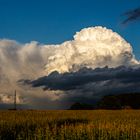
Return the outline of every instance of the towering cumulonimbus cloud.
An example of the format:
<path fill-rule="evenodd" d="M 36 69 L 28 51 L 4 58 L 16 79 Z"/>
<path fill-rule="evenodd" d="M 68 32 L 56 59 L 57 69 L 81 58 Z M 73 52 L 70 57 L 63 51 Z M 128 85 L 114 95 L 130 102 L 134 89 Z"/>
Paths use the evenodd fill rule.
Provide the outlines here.
<path fill-rule="evenodd" d="M 122 65 L 128 65 L 126 66 L 134 65 L 139 63 L 135 58 L 132 52 L 132 48 L 129 43 L 128 43 L 119 35 L 111 30 L 98 26 L 100 27 L 94 27 L 84 29 L 79 32 L 78 31 L 74 37 L 74 40 L 66 42 L 57 47 L 56 48 L 53 55 L 48 58 L 49 63 L 46 64 L 46 72 L 49 73 L 54 72 L 52 71 L 57 71 L 61 73 L 73 71 L 76 71 L 83 67 L 93 68 L 100 67 L 108 66 L 109 67 L 116 67 Z"/>
<path fill-rule="evenodd" d="M 106 27 L 96 26 L 98 27 L 94 27 L 86 28 L 76 33 L 73 40 L 64 42 L 64 43 L 56 45 L 48 45 L 40 44 L 34 40 L 30 43 L 22 44 L 12 40 L 2 39 L 0 41 L 0 103 L 13 103 L 12 94 L 15 88 L 18 92 L 18 102 L 24 104 L 28 104 L 34 108 L 45 108 L 45 106 L 54 108 L 58 107 L 58 103 L 62 108 L 62 104 L 67 104 L 70 100 L 70 102 L 75 99 L 80 99 L 85 97 L 84 93 L 86 92 L 86 98 L 91 98 L 93 89 L 92 87 L 100 89 L 98 85 L 103 85 L 105 83 L 109 83 L 110 78 L 112 79 L 111 75 L 101 80 L 100 84 L 96 84 L 100 82 L 92 79 L 87 80 L 90 75 L 94 78 L 94 76 L 98 75 L 96 68 L 104 69 L 104 67 L 108 66 L 108 70 L 106 70 L 106 73 L 109 73 L 111 68 L 116 68 L 120 66 L 128 67 L 131 69 L 127 69 L 127 74 L 133 68 L 139 67 L 139 62 L 135 58 L 131 45 L 124 40 L 121 36 L 109 29 L 104 28 Z M 85 67 L 92 70 L 80 73 Z M 45 92 L 40 86 L 44 86 L 48 88 Z M 79 80 L 82 78 L 82 81 L 76 80 L 75 76 L 78 76 Z M 24 86 L 23 83 L 29 83 L 29 85 Z M 35 83 L 39 84 L 34 88 Z M 121 73 L 126 73 L 124 69 Z M 105 84 L 104 88 L 107 89 L 106 86 L 108 84 Z M 66 91 L 64 87 L 69 88 Z M 77 85 L 81 89 L 77 89 Z M 96 91 L 96 93 L 102 93 L 97 91 Z M 51 85 L 47 82 L 50 81 Z M 119 82 L 118 85 L 122 85 Z M 61 80 L 63 80 L 61 85 Z M 53 71 L 57 71 L 56 73 Z M 46 78 L 39 78 L 44 77 Z M 32 85 L 33 87 L 29 86 Z"/>

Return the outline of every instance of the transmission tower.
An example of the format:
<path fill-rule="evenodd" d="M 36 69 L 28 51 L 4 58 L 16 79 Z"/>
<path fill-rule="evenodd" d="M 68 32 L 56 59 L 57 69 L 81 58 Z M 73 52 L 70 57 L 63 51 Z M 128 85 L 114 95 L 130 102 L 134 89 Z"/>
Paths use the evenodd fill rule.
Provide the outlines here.
<path fill-rule="evenodd" d="M 15 89 L 14 100 L 14 110 L 17 110 L 16 99 L 16 91 Z"/>

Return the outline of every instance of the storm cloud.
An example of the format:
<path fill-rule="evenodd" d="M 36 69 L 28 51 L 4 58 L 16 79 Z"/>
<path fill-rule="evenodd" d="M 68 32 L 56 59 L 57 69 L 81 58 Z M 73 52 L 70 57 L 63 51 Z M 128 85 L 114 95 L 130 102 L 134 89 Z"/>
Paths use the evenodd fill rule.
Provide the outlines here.
<path fill-rule="evenodd" d="M 49 92 L 48 97 L 54 101 L 52 102 L 56 102 L 60 104 L 63 103 L 64 106 L 61 108 L 68 108 L 72 103 L 77 102 L 89 103 L 93 104 L 103 97 L 105 95 L 117 94 L 124 93 L 140 93 L 140 66 L 138 65 L 134 67 L 129 67 L 121 66 L 114 68 L 110 68 L 108 67 L 92 69 L 87 68 L 83 68 L 76 72 L 71 72 L 63 73 L 53 72 L 47 76 L 41 77 L 37 79 L 32 81 L 28 80 L 24 81 L 25 80 L 19 81 L 25 84 L 23 85 L 30 85 L 34 88 L 36 88 L 40 87 L 44 89 L 44 92 L 48 93 Z"/>
<path fill-rule="evenodd" d="M 37 108 L 47 108 L 52 109 L 65 108 L 73 103 L 73 102 L 78 101 L 92 102 L 105 94 L 110 93 L 114 93 L 116 94 L 125 91 L 139 91 L 139 61 L 135 59 L 135 55 L 133 54 L 133 50 L 131 45 L 123 39 L 120 35 L 104 27 L 98 26 L 83 29 L 75 34 L 73 40 L 67 41 L 61 44 L 53 45 L 49 45 L 41 44 L 35 41 L 28 43 L 23 44 L 16 41 L 5 39 L 0 39 L 0 104 L 12 104 L 14 91 L 16 88 L 17 92 L 18 104 L 22 104 L 26 107 Z"/>
<path fill-rule="evenodd" d="M 34 87 L 40 87 L 40 86 L 44 87 L 44 90 L 48 90 L 46 89 L 53 90 L 61 90 L 65 91 L 74 90 L 79 90 L 77 89 L 83 90 L 87 86 L 97 85 L 95 84 L 98 83 L 98 85 L 101 85 L 101 88 L 108 88 L 108 92 L 107 90 L 106 93 L 110 93 L 110 91 L 114 92 L 114 89 L 118 88 L 118 91 L 120 90 L 120 92 L 125 92 L 127 88 L 133 92 L 137 91 L 137 89 L 140 89 L 136 86 L 140 84 L 140 68 L 138 67 L 134 68 L 122 66 L 119 67 L 115 68 L 110 68 L 106 67 L 102 68 L 97 68 L 93 70 L 94 69 L 83 68 L 76 72 L 67 73 L 61 74 L 57 72 L 54 72 L 47 76 L 42 77 L 33 81 L 28 81 L 27 83 L 32 85 Z M 90 89 L 91 91 L 89 92 L 91 92 L 98 88 L 96 88 L 93 86 L 93 90 L 91 87 Z M 101 90 L 99 89 L 94 92 L 94 94 L 99 92 Z M 124 87 L 121 89 L 117 87 L 119 87 L 121 86 L 119 85 L 124 85 Z M 113 85 L 114 82 L 118 83 L 115 85 Z M 134 86 L 133 91 L 132 89 L 132 85 Z M 123 88 L 125 87 L 125 91 L 123 91 Z"/>

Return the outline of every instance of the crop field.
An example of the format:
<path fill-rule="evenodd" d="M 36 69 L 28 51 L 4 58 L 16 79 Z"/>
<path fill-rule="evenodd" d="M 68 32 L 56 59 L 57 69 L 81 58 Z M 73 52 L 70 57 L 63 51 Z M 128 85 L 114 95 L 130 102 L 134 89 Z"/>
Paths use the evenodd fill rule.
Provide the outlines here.
<path fill-rule="evenodd" d="M 140 110 L 90 110 L 92 111 L 85 110 L 81 111 L 61 110 L 59 111 L 0 111 L 0 140 L 140 140 Z"/>

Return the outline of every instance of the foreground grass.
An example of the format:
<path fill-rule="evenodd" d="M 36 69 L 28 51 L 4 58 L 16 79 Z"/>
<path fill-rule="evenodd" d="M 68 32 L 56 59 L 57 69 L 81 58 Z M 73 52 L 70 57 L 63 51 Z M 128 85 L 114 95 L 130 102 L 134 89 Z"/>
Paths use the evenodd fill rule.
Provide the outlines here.
<path fill-rule="evenodd" d="M 72 111 L 67 111 L 0 111 L 0 140 L 140 140 L 140 110 L 129 110 L 107 111 L 103 110 L 83 111 Z"/>

